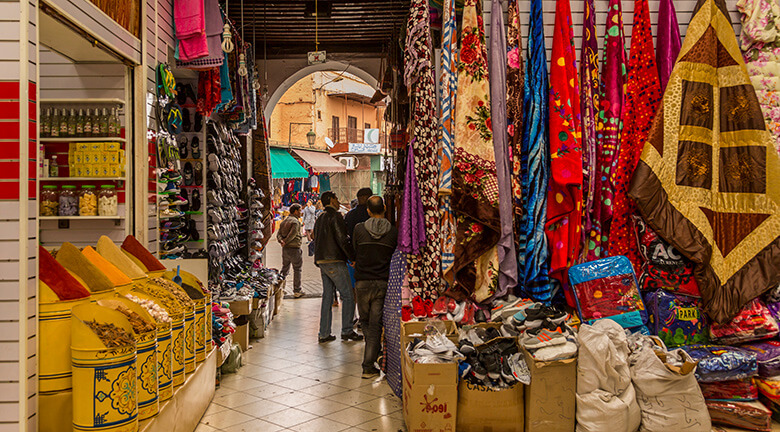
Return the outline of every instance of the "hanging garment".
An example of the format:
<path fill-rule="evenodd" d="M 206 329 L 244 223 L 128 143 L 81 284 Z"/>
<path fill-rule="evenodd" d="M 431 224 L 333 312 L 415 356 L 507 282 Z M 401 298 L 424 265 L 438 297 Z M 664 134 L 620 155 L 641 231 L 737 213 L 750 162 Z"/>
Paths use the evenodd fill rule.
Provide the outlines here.
<path fill-rule="evenodd" d="M 780 161 L 765 126 L 759 104 L 745 67 L 724 0 L 699 0 L 661 106 L 655 118 L 631 184 L 630 193 L 643 217 L 657 233 L 693 262 L 705 310 L 716 322 L 723 323 L 733 317 L 749 302 L 780 282 Z"/>
<path fill-rule="evenodd" d="M 531 5 L 527 53 L 528 57 L 524 87 L 524 127 L 522 141 L 523 183 L 523 195 L 526 201 L 526 218 L 523 231 L 527 241 L 525 254 L 522 283 L 524 290 L 536 301 L 549 302 L 553 295 L 548 276 L 549 263 L 547 241 L 544 230 L 546 219 L 546 203 L 549 171 L 548 112 L 548 81 L 543 26 L 542 0 L 532 0 Z"/>
<path fill-rule="evenodd" d="M 499 265 L 498 290 L 494 293 L 494 297 L 504 296 L 509 289 L 514 290 L 517 284 L 517 259 L 514 243 L 512 191 L 510 168 L 510 157 L 508 145 L 507 120 L 507 51 L 505 27 L 502 13 L 491 14 L 491 26 L 489 60 L 489 69 L 491 80 L 491 114 L 493 130 L 497 131 L 493 136 L 493 142 L 499 198 L 500 236 L 498 243 L 497 253 Z M 491 6 L 492 10 L 501 10 L 501 0 L 492 0 Z"/>
<path fill-rule="evenodd" d="M 656 58 L 661 86 L 661 92 L 665 91 L 668 80 L 670 76 L 680 50 L 681 44 L 680 32 L 673 0 L 661 0 L 659 6 L 658 12 L 657 37 L 657 47 Z"/>
<path fill-rule="evenodd" d="M 780 4 L 775 0 L 738 0 L 737 6 L 741 14 L 742 24 L 742 30 L 740 36 L 743 54 L 751 80 L 756 91 L 768 129 L 774 136 L 776 149 L 780 150 Z"/>
<path fill-rule="evenodd" d="M 175 37 L 177 41 L 177 58 L 185 61 L 189 61 L 204 57 L 209 54 L 207 42 L 204 0 L 175 0 L 173 6 L 173 16 Z"/>
<path fill-rule="evenodd" d="M 412 0 L 407 30 L 406 48 L 404 54 L 404 82 L 411 96 L 412 123 L 414 140 L 411 145 L 414 161 L 416 179 L 419 189 L 424 212 L 426 243 L 420 254 L 409 254 L 408 259 L 409 289 L 424 299 L 434 299 L 438 296 L 441 283 L 440 279 L 441 261 L 441 244 L 439 234 L 439 212 L 437 194 L 439 176 L 437 158 L 438 131 L 435 86 L 432 58 L 432 44 L 429 25 L 429 11 L 425 0 Z"/>
<path fill-rule="evenodd" d="M 523 165 L 521 160 L 522 148 L 523 113 L 524 69 L 523 61 L 522 36 L 518 4 L 518 0 L 508 0 L 507 65 L 507 127 L 512 168 L 512 181 L 513 227 L 515 238 L 515 245 L 518 263 L 518 269 L 524 268 L 525 250 L 526 239 L 523 230 L 525 207 L 523 198 L 522 179 L 522 169 Z"/>
<path fill-rule="evenodd" d="M 580 252 L 581 241 L 582 203 L 582 159 L 579 86 L 579 79 L 577 73 L 571 11 L 569 0 L 557 0 L 550 72 L 549 125 L 550 129 L 550 177 L 547 201 L 547 220 L 545 229 L 550 249 L 550 275 L 566 286 L 567 269 L 575 264 Z"/>
<path fill-rule="evenodd" d="M 219 6 L 218 0 L 204 0 L 205 18 L 205 29 L 208 51 L 208 56 L 190 61 L 182 61 L 179 57 L 178 53 L 175 55 L 177 67 L 196 69 L 206 69 L 221 66 L 224 60 L 224 56 L 221 47 L 222 39 L 221 37 L 224 24 Z"/>
<path fill-rule="evenodd" d="M 426 244 L 425 229 L 424 211 L 420 193 L 415 174 L 415 164 L 414 155 L 410 144 L 407 154 L 407 159 L 404 185 L 403 202 L 399 224 L 398 248 L 402 251 L 411 254 L 419 254 Z"/>
<path fill-rule="evenodd" d="M 439 182 L 439 201 L 441 224 L 442 272 L 443 281 L 448 285 L 452 285 L 454 281 L 454 251 L 456 239 L 456 222 L 451 202 L 452 186 L 452 162 L 454 146 L 454 127 L 453 118 L 457 86 L 457 26 L 455 8 L 455 0 L 444 0 L 443 30 L 441 60 L 441 132 L 439 154 L 440 177 Z"/>
<path fill-rule="evenodd" d="M 662 96 L 653 47 L 653 37 L 647 0 L 635 0 L 633 23 L 626 89 L 625 105 L 623 111 L 623 127 L 615 172 L 615 183 L 613 206 L 613 219 L 609 238 L 611 255 L 623 255 L 629 258 L 636 272 L 640 274 L 641 264 L 636 236 L 633 229 L 632 216 L 636 210 L 634 203 L 628 197 L 628 186 L 639 159 L 656 111 Z"/>
<path fill-rule="evenodd" d="M 581 103 L 582 125 L 583 187 L 583 222 L 582 235 L 581 262 L 585 261 L 592 241 L 595 248 L 595 238 L 591 238 L 589 234 L 594 234 L 592 217 L 594 209 L 594 201 L 596 193 L 596 171 L 598 139 L 597 128 L 597 120 L 600 95 L 600 78 L 598 60 L 598 41 L 595 24 L 595 9 L 594 0 L 584 0 L 584 23 L 582 37 L 580 72 L 581 83 L 580 88 L 582 96 Z"/>
<path fill-rule="evenodd" d="M 597 259 L 608 255 L 609 235 L 613 211 L 614 174 L 620 140 L 621 118 L 625 92 L 625 54 L 621 0 L 610 0 L 607 20 L 604 53 L 602 65 L 599 116 L 597 128 L 598 143 L 596 165 L 595 195 L 593 207 L 592 226 L 588 242 L 588 260 Z"/>
<path fill-rule="evenodd" d="M 221 89 L 220 72 L 219 68 L 212 68 L 199 72 L 198 87 L 197 112 L 207 118 L 211 117 L 214 110 L 221 100 Z"/>
<path fill-rule="evenodd" d="M 487 56 L 480 4 L 477 0 L 466 0 L 463 13 L 455 119 L 455 163 L 453 171 L 453 194 L 452 203 L 457 219 L 457 229 L 455 251 L 455 284 L 449 295 L 459 299 L 470 298 L 478 303 L 486 300 L 496 293 L 498 286 L 499 263 L 494 248 L 500 236 L 500 221 L 498 209 L 498 187 L 495 164 Z M 478 271 L 479 265 L 491 268 L 488 277 Z M 492 251 L 490 258 L 482 257 Z"/>

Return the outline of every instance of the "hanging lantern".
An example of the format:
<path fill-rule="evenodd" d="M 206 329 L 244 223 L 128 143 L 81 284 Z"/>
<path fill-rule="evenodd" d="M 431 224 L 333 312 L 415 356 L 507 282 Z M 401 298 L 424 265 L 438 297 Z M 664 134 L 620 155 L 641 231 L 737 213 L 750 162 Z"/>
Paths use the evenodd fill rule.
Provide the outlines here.
<path fill-rule="evenodd" d="M 222 49 L 225 53 L 229 53 L 233 51 L 234 47 L 232 40 L 232 35 L 230 31 L 230 25 L 226 22 L 223 28 L 223 32 L 222 36 L 223 40 L 222 45 Z"/>
<path fill-rule="evenodd" d="M 242 52 L 239 56 L 239 61 L 238 74 L 243 77 L 247 76 L 248 75 L 248 71 L 247 71 L 245 54 Z"/>

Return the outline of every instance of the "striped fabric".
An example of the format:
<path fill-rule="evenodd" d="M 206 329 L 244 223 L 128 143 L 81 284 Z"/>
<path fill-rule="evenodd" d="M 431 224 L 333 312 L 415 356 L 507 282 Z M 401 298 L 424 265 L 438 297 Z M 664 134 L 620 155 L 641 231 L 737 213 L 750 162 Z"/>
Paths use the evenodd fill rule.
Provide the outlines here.
<path fill-rule="evenodd" d="M 549 171 L 548 108 L 548 81 L 543 26 L 542 0 L 531 0 L 531 10 L 527 54 L 527 64 L 524 91 L 524 114 L 523 149 L 522 160 L 524 165 L 523 186 L 523 195 L 526 199 L 526 220 L 524 231 L 527 242 L 522 280 L 525 291 L 536 301 L 549 302 L 552 296 L 548 273 L 549 266 L 547 241 L 544 230 L 546 219 L 546 201 Z"/>
<path fill-rule="evenodd" d="M 596 129 L 598 109 L 600 97 L 599 86 L 598 43 L 595 22 L 595 9 L 594 0 L 584 0 L 584 21 L 582 37 L 580 72 L 580 79 L 582 127 L 583 185 L 583 245 L 581 252 L 580 262 L 586 261 L 588 247 L 589 235 L 592 229 L 592 215 L 595 192 L 596 155 L 598 142 Z"/>
<path fill-rule="evenodd" d="M 445 0 L 444 9 L 442 49 L 441 56 L 441 84 L 440 88 L 441 120 L 441 131 L 439 155 L 440 176 L 439 183 L 439 204 L 441 224 L 442 271 L 443 279 L 448 285 L 452 285 L 454 278 L 453 269 L 455 257 L 454 252 L 456 236 L 456 222 L 451 204 L 452 182 L 452 161 L 454 145 L 454 129 L 453 118 L 457 85 L 457 26 L 454 0 Z"/>

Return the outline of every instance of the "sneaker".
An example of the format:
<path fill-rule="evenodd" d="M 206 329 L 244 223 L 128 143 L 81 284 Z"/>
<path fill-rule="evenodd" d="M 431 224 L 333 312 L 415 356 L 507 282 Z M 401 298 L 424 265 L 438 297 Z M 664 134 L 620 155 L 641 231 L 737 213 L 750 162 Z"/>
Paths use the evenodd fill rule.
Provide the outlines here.
<path fill-rule="evenodd" d="M 514 384 L 517 380 L 512 372 L 511 368 L 508 363 L 508 360 L 502 355 L 499 359 L 501 373 L 501 377 L 509 384 Z"/>
<path fill-rule="evenodd" d="M 171 200 L 169 201 L 169 205 L 183 205 L 188 204 L 188 200 L 182 196 L 180 195 L 176 195 L 175 197 L 171 195 Z"/>
<path fill-rule="evenodd" d="M 543 306 L 542 311 L 552 323 L 556 325 L 560 325 L 564 323 L 568 317 L 568 313 L 558 310 L 557 308 L 550 306 Z"/>
<path fill-rule="evenodd" d="M 466 339 L 463 339 L 459 341 L 459 345 L 458 350 L 462 353 L 467 355 L 476 352 L 476 349 L 471 341 Z"/>
<path fill-rule="evenodd" d="M 293 296 L 294 296 L 295 299 L 303 297 L 305 295 L 304 293 L 299 291 L 300 292 L 294 292 Z"/>
<path fill-rule="evenodd" d="M 380 374 L 379 370 L 373 367 L 369 368 L 363 368 L 362 379 L 370 379 L 379 376 Z"/>
<path fill-rule="evenodd" d="M 566 338 L 560 330 L 556 331 L 552 331 L 545 328 L 541 328 L 539 329 L 532 329 L 527 331 L 521 339 L 522 345 L 528 349 L 537 349 L 550 346 L 558 345 L 566 343 Z"/>
<path fill-rule="evenodd" d="M 501 367 L 498 354 L 494 353 L 490 353 L 488 354 L 480 354 L 480 360 L 487 370 L 487 374 L 490 379 L 496 380 L 501 377 Z"/>
<path fill-rule="evenodd" d="M 534 358 L 539 361 L 551 361 L 569 359 L 577 355 L 578 348 L 575 343 L 566 341 L 565 343 L 557 345 L 540 348 L 533 353 Z"/>
<path fill-rule="evenodd" d="M 336 338 L 334 335 L 330 335 L 324 338 L 320 337 L 318 339 L 318 343 L 324 343 L 336 340 Z"/>
<path fill-rule="evenodd" d="M 524 356 L 520 353 L 509 355 L 508 363 L 514 377 L 518 381 L 526 385 L 530 385 L 531 382 L 530 371 L 527 365 Z"/>
<path fill-rule="evenodd" d="M 343 334 L 341 336 L 342 341 L 361 341 L 363 340 L 363 336 L 356 333 L 356 332 L 352 331 L 351 333 Z"/>
<path fill-rule="evenodd" d="M 491 321 L 496 322 L 503 321 L 509 318 L 519 311 L 527 308 L 534 304 L 530 299 L 515 299 L 514 301 L 506 302 L 498 302 L 491 311 Z"/>
<path fill-rule="evenodd" d="M 428 336 L 426 342 L 426 347 L 433 352 L 439 354 L 458 350 L 454 343 L 444 336 L 439 335 L 437 336 Z"/>
<path fill-rule="evenodd" d="M 514 338 L 520 336 L 520 332 L 517 331 L 513 326 L 506 324 L 502 324 L 501 329 L 500 327 L 500 332 L 503 337 L 510 337 Z"/>
<path fill-rule="evenodd" d="M 493 327 L 488 327 L 485 331 L 487 338 L 488 341 L 498 338 L 502 337 L 502 336 L 501 332 L 497 329 Z"/>
<path fill-rule="evenodd" d="M 546 313 L 544 312 L 543 307 L 537 307 L 533 308 L 530 308 L 525 311 L 526 319 L 525 317 L 524 323 L 526 327 L 530 329 L 539 328 L 545 321 L 548 317 Z"/>
<path fill-rule="evenodd" d="M 184 216 L 184 213 L 180 211 L 169 208 L 168 209 L 162 210 L 160 213 L 160 219 L 167 219 L 176 218 Z"/>

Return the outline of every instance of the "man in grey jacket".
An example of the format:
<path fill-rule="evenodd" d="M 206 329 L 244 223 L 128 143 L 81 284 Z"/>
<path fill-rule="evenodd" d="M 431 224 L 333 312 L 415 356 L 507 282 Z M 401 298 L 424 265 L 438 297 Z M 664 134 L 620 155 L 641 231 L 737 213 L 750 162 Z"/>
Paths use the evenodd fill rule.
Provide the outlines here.
<path fill-rule="evenodd" d="M 282 267 L 281 274 L 286 277 L 291 265 L 293 269 L 293 275 L 294 297 L 299 298 L 304 295 L 301 288 L 301 279 L 303 260 L 301 246 L 301 223 L 299 219 L 301 215 L 301 206 L 296 203 L 290 206 L 289 211 L 289 215 L 280 225 L 277 235 L 277 239 L 283 248 L 282 257 Z"/>
<path fill-rule="evenodd" d="M 367 207 L 369 219 L 356 225 L 354 231 L 352 239 L 356 258 L 355 264 L 356 296 L 360 320 L 366 343 L 362 365 L 363 372 L 362 377 L 368 379 L 377 376 L 379 372 L 374 365 L 377 360 L 381 347 L 381 342 L 383 307 L 388 284 L 390 262 L 397 245 L 397 231 L 384 216 L 385 212 L 385 207 L 383 199 L 377 195 L 368 199 Z"/>

